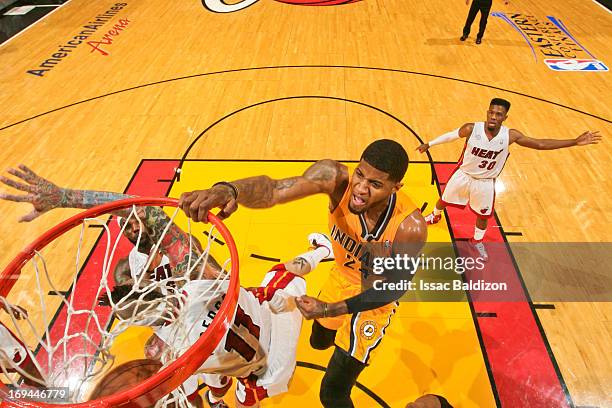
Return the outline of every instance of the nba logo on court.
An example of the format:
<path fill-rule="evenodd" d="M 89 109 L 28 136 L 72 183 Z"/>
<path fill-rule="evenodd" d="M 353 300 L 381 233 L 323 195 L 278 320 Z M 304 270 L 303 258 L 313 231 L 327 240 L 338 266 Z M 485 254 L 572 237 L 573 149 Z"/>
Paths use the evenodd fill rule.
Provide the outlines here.
<path fill-rule="evenodd" d="M 608 67 L 602 62 L 598 60 L 594 59 L 545 59 L 544 61 L 549 68 L 556 71 L 609 71 Z"/>

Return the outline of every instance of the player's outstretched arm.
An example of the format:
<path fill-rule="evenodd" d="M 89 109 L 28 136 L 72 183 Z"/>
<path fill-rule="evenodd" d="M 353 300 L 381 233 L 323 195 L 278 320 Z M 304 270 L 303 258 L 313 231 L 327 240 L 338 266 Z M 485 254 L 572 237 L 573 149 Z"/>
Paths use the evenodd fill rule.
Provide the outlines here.
<path fill-rule="evenodd" d="M 10 201 L 31 203 L 34 208 L 31 212 L 25 215 L 18 220 L 21 222 L 28 222 L 33 220 L 46 212 L 56 208 L 80 208 L 84 209 L 93 207 L 102 204 L 122 199 L 132 197 L 124 194 L 108 192 L 84 190 L 76 190 L 61 188 L 48 180 L 38 175 L 21 163 L 17 169 L 11 168 L 6 171 L 20 180 L 14 180 L 4 176 L 0 176 L 0 181 L 4 184 L 26 193 L 19 195 L 0 192 L 0 199 Z"/>
<path fill-rule="evenodd" d="M 0 181 L 4 184 L 26 193 L 19 195 L 0 192 L 0 199 L 9 201 L 30 203 L 34 207 L 31 212 L 20 218 L 19 222 L 28 222 L 55 208 L 71 208 L 88 209 L 99 205 L 132 197 L 132 196 L 120 193 L 88 190 L 77 190 L 59 187 L 48 180 L 38 175 L 22 163 L 17 169 L 8 169 L 8 173 L 14 176 L 19 180 L 14 180 L 4 176 L 0 176 Z M 137 212 L 142 221 L 148 227 L 153 238 L 159 239 L 164 228 L 170 219 L 165 212 L 158 207 L 137 207 Z M 179 236 L 184 239 L 189 237 L 183 231 L 177 231 L 173 228 L 170 235 Z M 128 217 L 132 209 L 125 209 L 120 211 L 113 212 L 113 214 Z"/>
<path fill-rule="evenodd" d="M 510 144 L 517 142 L 518 145 L 525 147 L 538 150 L 551 150 L 577 146 L 581 146 L 591 144 L 596 144 L 600 141 L 602 137 L 599 133 L 599 131 L 586 131 L 574 139 L 536 139 L 527 136 L 515 129 L 511 129 L 509 134 L 510 138 Z"/>
<path fill-rule="evenodd" d="M 371 288 L 355 296 L 335 303 L 326 303 L 312 297 L 304 296 L 296 299 L 296 305 L 306 319 L 313 319 L 337 316 L 350 313 L 350 314 L 378 308 L 398 300 L 406 291 L 381 291 Z M 408 216 L 401 225 L 397 232 L 393 246 L 394 255 L 414 257 L 418 257 L 427 238 L 427 224 L 418 210 Z M 396 282 L 403 280 L 411 280 L 414 275 L 409 270 L 396 270 L 386 275 L 386 280 Z"/>
<path fill-rule="evenodd" d="M 424 153 L 426 151 L 431 147 L 439 144 L 448 143 L 456 140 L 460 138 L 467 138 L 471 134 L 473 129 L 474 123 L 467 123 L 461 127 L 450 132 L 444 134 L 434 139 L 427 143 L 421 144 L 417 149 L 420 153 Z"/>
<path fill-rule="evenodd" d="M 77 190 L 60 187 L 40 176 L 23 164 L 16 169 L 10 168 L 7 172 L 19 180 L 12 179 L 4 176 L 0 176 L 0 181 L 4 184 L 26 194 L 19 195 L 0 192 L 0 199 L 9 201 L 30 203 L 34 207 L 32 211 L 19 219 L 20 222 L 28 222 L 55 208 L 76 208 L 85 209 L 111 202 L 132 197 L 132 196 L 120 193 L 88 190 Z M 189 240 L 189 235 L 173 223 L 165 236 L 160 247 L 162 253 L 168 256 L 175 273 L 184 273 L 187 269 L 190 251 Z M 159 207 L 148 206 L 146 207 L 137 207 L 137 215 L 142 221 L 152 239 L 156 242 L 161 238 L 164 229 L 170 220 L 167 214 Z M 113 214 L 128 217 L 132 210 L 128 208 L 120 211 L 113 212 Z M 193 246 L 192 258 L 199 255 L 199 242 Z"/>
<path fill-rule="evenodd" d="M 278 204 L 288 202 L 319 193 L 324 193 L 333 196 L 340 184 L 348 181 L 348 172 L 347 167 L 333 160 L 320 160 L 307 169 L 303 175 L 282 179 L 273 179 L 264 175 L 237 180 L 230 183 L 226 182 L 217 183 L 209 189 L 183 193 L 179 201 L 179 205 L 188 216 L 196 221 L 206 221 L 206 213 L 215 208 L 220 208 L 219 217 L 223 219 L 229 217 L 237 208 L 238 204 L 251 208 L 268 208 Z"/>

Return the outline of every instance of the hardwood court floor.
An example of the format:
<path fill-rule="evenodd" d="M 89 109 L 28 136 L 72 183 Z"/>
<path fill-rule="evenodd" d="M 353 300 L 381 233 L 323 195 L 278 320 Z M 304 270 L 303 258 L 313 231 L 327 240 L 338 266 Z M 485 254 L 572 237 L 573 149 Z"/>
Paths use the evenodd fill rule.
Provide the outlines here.
<path fill-rule="evenodd" d="M 38 23 L 0 47 L 0 104 L 0 161 L 6 168 L 24 162 L 59 185 L 124 192 L 142 159 L 223 159 L 243 163 L 230 166 L 210 165 L 192 170 L 194 175 L 206 174 L 188 188 L 208 187 L 212 181 L 253 173 L 272 173 L 274 160 L 358 159 L 363 147 L 376 138 L 388 137 L 402 142 L 414 160 L 429 160 L 413 151 L 422 140 L 429 140 L 466 122 L 483 120 L 489 99 L 500 96 L 513 102 L 507 124 L 537 138 L 571 138 L 589 129 L 601 129 L 605 139 L 600 145 L 549 152 L 532 151 L 515 146 L 500 180 L 506 189 L 497 195 L 498 228 L 523 234 L 506 237 L 509 242 L 608 242 L 609 238 L 612 183 L 608 174 L 612 153 L 608 139 L 612 129 L 609 72 L 557 72 L 546 66 L 543 52 L 554 48 L 531 47 L 504 17 L 529 34 L 536 27 L 551 31 L 549 16 L 560 19 L 573 38 L 576 58 L 595 58 L 610 66 L 611 14 L 593 2 L 514 0 L 508 7 L 496 1 L 492 10 L 505 13 L 499 17 L 491 16 L 482 46 L 458 40 L 467 9 L 463 2 L 367 0 L 337 6 L 311 7 L 261 0 L 240 11 L 225 14 L 208 11 L 200 1 L 164 2 L 158 0 L 117 2 L 72 0 Z M 380 360 L 385 376 L 371 366 L 360 379 L 395 408 L 429 390 L 450 394 L 457 406 L 495 406 L 490 380 L 472 349 L 476 323 L 459 317 L 454 328 L 442 324 L 432 338 L 421 336 L 425 327 L 416 323 L 395 325 L 387 343 L 387 357 L 402 368 Z M 612 308 L 608 302 L 554 302 L 555 309 L 535 309 L 573 406 L 609 406 L 612 367 L 609 358 Z M 17 224 L 17 218 L 28 211 L 25 206 L 2 202 L 0 265 L 4 265 L 31 239 L 75 211 L 59 210 L 28 224 Z M 300 368 L 286 401 L 302 397 L 308 406 L 315 403 L 319 378 L 300 376 Z M 307 231 L 291 220 L 272 224 L 280 231 L 292 231 L 291 246 L 277 256 L 291 256 Z M 457 160 L 462 146 L 457 143 L 432 148 L 432 160 L 441 164 Z M 264 236 L 271 239 L 276 235 L 263 227 L 242 240 L 244 254 Z M 298 359 L 324 364 L 326 357 L 301 346 Z M 429 232 L 438 239 L 448 236 L 454 216 L 449 214 L 449 223 Z M 9 300 L 20 298 L 33 310 L 23 295 L 28 284 L 19 282 Z M 430 313 L 453 316 L 444 306 L 414 317 L 427 320 Z M 442 343 L 454 329 L 464 333 L 461 342 Z M 447 363 L 456 365 L 443 379 L 436 376 Z M 116 23 L 123 27 L 116 35 L 103 38 Z M 457 355 L 464 353 L 474 360 L 465 367 Z M 266 220 L 277 213 L 261 211 L 254 216 Z M 428 378 L 404 373 L 431 370 Z M 360 406 L 372 406 L 366 396 L 358 396 Z M 439 348 L 449 352 L 443 358 L 433 359 Z M 610 279 L 609 266 L 601 265 L 604 279 Z M 405 303 L 402 314 L 417 306 Z M 239 224 L 243 211 L 230 221 Z M 471 333 L 460 321 L 471 323 Z M 57 299 L 48 302 L 58 308 Z"/>

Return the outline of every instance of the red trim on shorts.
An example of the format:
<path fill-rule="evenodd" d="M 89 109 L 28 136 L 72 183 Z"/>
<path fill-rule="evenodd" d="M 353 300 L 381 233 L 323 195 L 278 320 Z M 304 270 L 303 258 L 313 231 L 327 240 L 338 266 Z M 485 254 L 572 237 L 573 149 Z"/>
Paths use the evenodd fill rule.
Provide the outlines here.
<path fill-rule="evenodd" d="M 469 210 L 474 213 L 477 217 L 482 218 L 487 218 L 487 219 L 492 217 L 494 213 L 494 209 L 492 207 L 491 212 L 489 215 L 485 215 L 476 211 L 469 206 L 468 205 Z"/>
<path fill-rule="evenodd" d="M 478 212 L 471 208 L 471 206 L 468 206 L 471 211 L 478 217 L 485 218 L 489 218 L 493 217 L 494 213 L 495 197 L 496 197 L 495 184 L 496 179 L 493 179 L 493 185 L 494 189 L 493 193 L 492 206 L 491 211 L 489 215 L 484 215 Z"/>
<path fill-rule="evenodd" d="M 264 399 L 268 397 L 267 390 L 261 386 L 257 386 L 256 382 L 258 378 L 256 375 L 252 374 L 249 377 L 237 379 L 242 383 L 245 388 L 245 400 L 241 403 L 246 406 L 252 406 Z"/>
<path fill-rule="evenodd" d="M 464 209 L 466 206 L 466 204 L 459 204 L 451 203 L 446 201 L 441 198 L 440 197 L 440 201 L 444 203 L 446 205 L 444 206 L 449 206 L 461 209 Z"/>
<path fill-rule="evenodd" d="M 270 301 L 278 289 L 285 289 L 293 279 L 298 278 L 304 279 L 300 276 L 288 271 L 287 270 L 284 264 L 277 264 L 269 272 L 275 272 L 275 275 L 265 287 L 258 287 L 249 289 L 255 296 L 261 304 L 265 301 Z"/>

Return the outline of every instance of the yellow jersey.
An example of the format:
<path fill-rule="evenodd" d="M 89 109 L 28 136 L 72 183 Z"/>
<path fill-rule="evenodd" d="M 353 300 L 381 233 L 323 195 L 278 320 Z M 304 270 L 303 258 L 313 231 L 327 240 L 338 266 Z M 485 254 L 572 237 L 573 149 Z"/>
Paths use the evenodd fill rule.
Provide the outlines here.
<path fill-rule="evenodd" d="M 336 270 L 351 284 L 360 285 L 362 276 L 366 270 L 362 265 L 362 261 L 368 264 L 371 260 L 368 244 L 380 245 L 380 250 L 386 251 L 386 256 L 390 256 L 393 243 L 397 230 L 406 217 L 418 208 L 413 201 L 404 193 L 400 191 L 394 193 L 389 197 L 387 205 L 374 228 L 370 232 L 363 214 L 354 214 L 349 210 L 350 190 L 349 184 L 339 204 L 329 216 L 329 226 L 331 233 L 331 238 L 336 264 Z"/>

